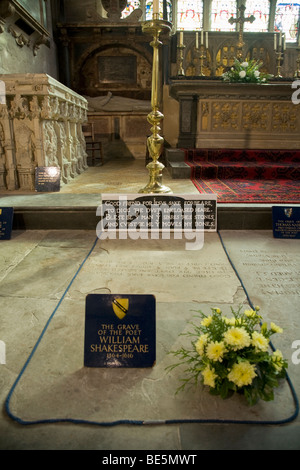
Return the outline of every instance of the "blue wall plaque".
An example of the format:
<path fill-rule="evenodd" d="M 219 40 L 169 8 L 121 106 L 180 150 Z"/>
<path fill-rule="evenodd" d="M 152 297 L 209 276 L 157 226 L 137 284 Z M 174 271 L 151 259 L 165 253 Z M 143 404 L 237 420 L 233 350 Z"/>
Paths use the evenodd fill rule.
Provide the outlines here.
<path fill-rule="evenodd" d="M 88 367 L 126 367 L 137 368 L 152 367 L 156 359 L 156 301 L 153 295 L 88 294 L 86 298 L 85 327 L 84 356 L 84 365 Z"/>
<path fill-rule="evenodd" d="M 9 240 L 11 237 L 13 218 L 13 208 L 11 207 L 3 207 L 5 208 L 0 208 L 0 240 Z"/>
<path fill-rule="evenodd" d="M 273 234 L 274 238 L 300 239 L 300 207 L 294 207 L 272 206 L 273 230 Z"/>

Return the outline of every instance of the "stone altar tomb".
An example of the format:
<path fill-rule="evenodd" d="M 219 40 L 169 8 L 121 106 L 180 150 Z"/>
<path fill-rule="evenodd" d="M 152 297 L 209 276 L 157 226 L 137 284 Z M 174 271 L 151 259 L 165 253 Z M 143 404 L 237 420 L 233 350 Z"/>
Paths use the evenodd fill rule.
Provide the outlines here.
<path fill-rule="evenodd" d="M 85 141 L 82 131 L 82 124 L 87 121 L 87 111 L 88 105 L 86 99 L 46 74 L 6 74 L 0 76 L 0 83 L 4 83 L 5 95 L 0 103 L 0 190 L 33 190 L 35 185 L 35 168 L 39 166 L 50 166 L 61 167 L 61 183 L 65 185 L 87 168 L 87 158 Z"/>

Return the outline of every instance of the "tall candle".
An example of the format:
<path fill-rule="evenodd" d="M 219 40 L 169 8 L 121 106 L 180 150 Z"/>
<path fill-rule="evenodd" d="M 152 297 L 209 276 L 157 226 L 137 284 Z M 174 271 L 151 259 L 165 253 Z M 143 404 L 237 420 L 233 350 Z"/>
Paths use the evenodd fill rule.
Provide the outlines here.
<path fill-rule="evenodd" d="M 275 32 L 274 37 L 274 49 L 276 52 L 277 48 L 277 36 Z"/>
<path fill-rule="evenodd" d="M 153 0 L 153 15 L 155 14 L 159 14 L 159 0 Z"/>
<path fill-rule="evenodd" d="M 180 46 L 184 45 L 183 44 L 183 33 L 181 30 L 180 35 Z"/>
<path fill-rule="evenodd" d="M 203 30 L 201 30 L 201 45 L 203 45 Z"/>
<path fill-rule="evenodd" d="M 300 33 L 299 31 L 298 41 L 298 45 L 300 48 Z"/>
<path fill-rule="evenodd" d="M 282 42 L 282 31 L 280 31 L 279 40 L 279 45 L 281 48 Z"/>
<path fill-rule="evenodd" d="M 196 33 L 196 49 L 200 48 L 199 47 L 199 35 L 197 31 Z"/>
<path fill-rule="evenodd" d="M 283 39 L 283 50 L 286 50 L 286 38 L 284 34 Z"/>
<path fill-rule="evenodd" d="M 208 32 L 206 32 L 206 50 L 208 47 Z"/>

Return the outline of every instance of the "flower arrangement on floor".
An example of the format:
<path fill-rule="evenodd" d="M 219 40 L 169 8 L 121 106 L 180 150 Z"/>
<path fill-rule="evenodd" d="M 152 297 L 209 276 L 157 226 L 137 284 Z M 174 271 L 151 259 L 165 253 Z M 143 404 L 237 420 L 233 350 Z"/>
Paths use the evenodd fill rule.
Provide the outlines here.
<path fill-rule="evenodd" d="M 191 340 L 191 349 L 181 348 L 176 351 L 170 351 L 174 355 L 180 358 L 180 362 L 167 367 L 171 370 L 183 364 L 187 365 L 186 373 L 188 377 L 181 379 L 183 383 L 176 392 L 184 389 L 187 384 L 193 383 L 197 385 L 200 379 L 208 387 L 211 393 L 226 398 L 236 392 L 243 393 L 249 404 L 253 406 L 260 398 L 266 401 L 274 400 L 274 393 L 273 389 L 279 385 L 278 379 L 285 377 L 287 364 L 279 350 L 270 353 L 270 338 L 273 334 L 282 332 L 282 328 L 271 322 L 269 328 L 266 323 L 262 323 L 262 318 L 259 314 L 259 307 L 242 311 L 242 306 L 236 311 L 232 308 L 232 318 L 225 317 L 219 308 L 213 308 L 211 315 L 207 316 L 200 311 L 198 316 L 199 324 L 191 321 L 194 331 L 185 334 L 195 339 Z"/>
<path fill-rule="evenodd" d="M 235 58 L 233 67 L 222 75 L 223 80 L 227 82 L 253 83 L 267 83 L 268 80 L 273 77 L 273 75 L 265 73 L 260 72 L 259 70 L 263 64 L 259 61 L 253 59 L 249 61 L 241 61 Z"/>

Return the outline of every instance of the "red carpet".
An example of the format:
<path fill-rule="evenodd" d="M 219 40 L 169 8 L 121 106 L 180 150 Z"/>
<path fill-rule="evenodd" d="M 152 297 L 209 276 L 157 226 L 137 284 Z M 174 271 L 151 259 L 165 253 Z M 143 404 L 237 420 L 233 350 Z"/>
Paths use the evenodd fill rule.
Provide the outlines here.
<path fill-rule="evenodd" d="M 191 180 L 200 193 L 210 193 L 217 194 L 219 203 L 256 203 L 289 204 L 300 203 L 300 151 L 276 150 L 238 150 L 190 149 L 185 151 L 185 161 L 191 168 Z"/>

